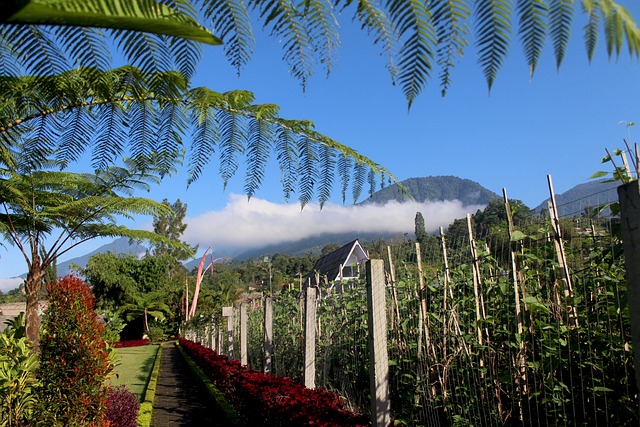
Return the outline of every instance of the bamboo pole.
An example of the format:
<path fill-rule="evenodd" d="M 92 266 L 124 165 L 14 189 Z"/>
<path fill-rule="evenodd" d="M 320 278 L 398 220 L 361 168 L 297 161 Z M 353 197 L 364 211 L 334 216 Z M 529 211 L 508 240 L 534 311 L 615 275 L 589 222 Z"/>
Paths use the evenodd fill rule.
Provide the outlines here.
<path fill-rule="evenodd" d="M 522 336 L 523 332 L 523 321 L 521 309 L 521 303 L 519 289 L 517 262 L 517 253 L 515 249 L 511 249 L 510 254 L 512 270 L 512 275 L 516 315 L 516 330 L 519 337 L 519 352 L 517 356 L 517 370 L 519 373 L 521 384 L 521 389 L 524 396 L 528 393 L 526 369 L 525 350 L 524 340 Z M 507 193 L 506 188 L 502 189 L 506 214 L 507 216 L 509 236 L 511 242 L 515 230 L 512 213 Z M 523 421 L 522 414 L 522 400 L 517 402 L 520 409 L 520 421 Z"/>
<path fill-rule="evenodd" d="M 550 199 L 548 203 L 552 226 L 554 230 L 554 243 L 556 250 L 558 261 L 562 274 L 565 287 L 564 291 L 567 307 L 569 310 L 569 315 L 575 328 L 579 327 L 579 324 L 576 306 L 573 303 L 573 290 L 570 272 L 567 262 L 559 219 L 556 200 L 551 175 L 547 175 L 548 183 L 550 194 Z"/>
<path fill-rule="evenodd" d="M 391 247 L 387 245 L 387 252 L 390 268 L 391 285 L 393 304 L 393 309 L 395 312 L 395 319 L 399 328 L 400 330 L 401 320 L 396 287 L 396 283 L 395 266 L 394 267 L 391 251 Z M 394 329 L 394 325 L 392 322 L 392 330 Z"/>
<path fill-rule="evenodd" d="M 478 341 L 480 345 L 484 344 L 483 336 L 481 328 L 482 318 L 480 304 L 479 288 L 480 284 L 480 276 L 479 267 L 476 244 L 473 234 L 471 215 L 467 213 L 467 221 L 470 244 L 471 256 L 472 256 L 473 276 L 474 293 L 476 317 L 476 326 Z"/>

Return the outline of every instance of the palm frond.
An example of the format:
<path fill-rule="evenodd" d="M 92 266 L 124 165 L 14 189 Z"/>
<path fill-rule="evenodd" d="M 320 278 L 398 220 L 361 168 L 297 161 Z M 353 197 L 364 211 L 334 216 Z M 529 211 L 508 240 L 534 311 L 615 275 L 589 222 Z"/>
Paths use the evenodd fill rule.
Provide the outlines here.
<path fill-rule="evenodd" d="M 511 30 L 511 7 L 508 0 L 479 0 L 476 2 L 477 38 L 477 43 L 479 54 L 479 63 L 483 71 L 489 90 L 492 87 L 498 72 L 506 57 L 510 41 L 509 34 Z"/>
<path fill-rule="evenodd" d="M 524 49 L 524 53 L 529 67 L 531 77 L 532 77 L 540 59 L 545 42 L 547 26 L 546 25 L 548 13 L 548 5 L 542 0 L 519 0 L 517 5 L 520 21 L 519 33 L 521 37 Z"/>

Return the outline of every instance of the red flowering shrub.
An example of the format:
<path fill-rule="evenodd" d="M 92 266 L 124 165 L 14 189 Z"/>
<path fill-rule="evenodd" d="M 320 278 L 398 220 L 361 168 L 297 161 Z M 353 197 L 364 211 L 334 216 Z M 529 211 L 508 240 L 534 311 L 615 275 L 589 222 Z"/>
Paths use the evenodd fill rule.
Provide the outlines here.
<path fill-rule="evenodd" d="M 327 427 L 348 426 L 353 427 L 369 425 L 367 417 L 353 413 L 345 409 L 343 400 L 337 394 L 318 389 L 309 389 L 286 378 L 277 377 L 254 371 L 235 360 L 228 360 L 226 356 L 219 355 L 214 351 L 188 340 L 181 339 L 180 344 L 186 352 L 203 370 L 240 413 L 244 415 L 249 426 L 275 426 L 290 427 L 311 425 Z"/>
<path fill-rule="evenodd" d="M 142 339 L 140 340 L 136 340 L 120 341 L 111 343 L 112 347 L 115 348 L 120 348 L 131 347 L 149 345 L 150 341 L 147 339 Z"/>
<path fill-rule="evenodd" d="M 106 419 L 110 422 L 110 427 L 136 427 L 139 408 L 140 406 L 138 398 L 124 387 L 110 387 L 108 391 Z"/>
<path fill-rule="evenodd" d="M 48 308 L 43 318 L 43 329 L 40 345 L 40 360 L 37 376 L 41 383 L 37 391 L 39 406 L 37 411 L 38 425 L 83 427 L 88 426 L 108 426 L 105 418 L 107 394 L 104 382 L 111 369 L 108 351 L 103 338 L 103 330 L 97 319 L 93 307 L 94 299 L 90 289 L 81 279 L 73 276 L 67 276 L 54 283 L 47 284 L 48 298 Z"/>

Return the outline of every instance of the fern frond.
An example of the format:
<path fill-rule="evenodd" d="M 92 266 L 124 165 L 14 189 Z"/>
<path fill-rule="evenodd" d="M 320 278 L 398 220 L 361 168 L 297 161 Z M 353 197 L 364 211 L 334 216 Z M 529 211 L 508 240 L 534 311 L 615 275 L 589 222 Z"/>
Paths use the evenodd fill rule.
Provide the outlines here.
<path fill-rule="evenodd" d="M 634 21 L 627 9 L 611 0 L 607 0 L 602 7 L 604 18 L 604 29 L 608 55 L 610 58 L 615 50 L 616 57 L 619 55 L 625 38 L 626 38 L 629 54 L 637 58 L 640 54 L 640 31 Z"/>
<path fill-rule="evenodd" d="M 343 154 L 338 155 L 337 166 L 338 173 L 340 177 L 342 200 L 343 205 L 346 201 L 346 194 L 350 181 L 351 177 L 352 159 L 348 156 L 342 153 Z"/>
<path fill-rule="evenodd" d="M 490 91 L 498 72 L 506 57 L 510 41 L 509 34 L 511 30 L 511 7 L 508 0 L 479 0 L 476 2 L 477 38 L 477 44 L 480 58 L 479 62 L 488 85 Z"/>
<path fill-rule="evenodd" d="M 437 63 L 441 69 L 439 77 L 442 96 L 445 96 L 448 89 L 451 83 L 451 73 L 457 62 L 464 54 L 464 50 L 469 45 L 466 37 L 469 31 L 466 22 L 471 12 L 464 0 L 437 0 L 432 3 L 432 19 L 436 28 L 437 38 Z"/>
<path fill-rule="evenodd" d="M 54 41 L 50 33 L 50 29 L 29 26 L 25 32 L 20 31 L 20 39 L 14 41 L 13 48 L 20 59 L 24 68 L 33 74 L 42 75 L 47 75 L 58 74 L 70 68 L 67 58 Z"/>
<path fill-rule="evenodd" d="M 367 177 L 367 181 L 369 185 L 369 197 L 370 197 L 377 191 L 376 186 L 376 175 L 374 171 L 370 169 Z"/>
<path fill-rule="evenodd" d="M 394 58 L 394 48 L 398 41 L 398 37 L 389 18 L 376 0 L 359 0 L 357 5 L 356 16 L 361 23 L 362 29 L 366 29 L 369 34 L 373 36 L 374 44 L 379 44 L 382 48 L 382 55 L 388 57 L 387 68 L 390 73 L 392 81 L 395 85 L 398 71 Z"/>
<path fill-rule="evenodd" d="M 306 88 L 308 78 L 313 74 L 314 62 L 314 46 L 312 40 L 307 31 L 305 19 L 302 13 L 297 10 L 295 4 L 290 0 L 271 0 L 260 3 L 260 16 L 265 19 L 264 27 L 269 28 L 272 35 L 281 41 L 283 50 L 283 59 L 289 66 L 293 77 L 300 80 L 303 90 Z"/>
<path fill-rule="evenodd" d="M 128 31 L 116 30 L 113 33 L 117 45 L 122 51 L 128 64 L 131 64 L 139 68 L 146 73 L 154 73 L 171 69 L 172 61 L 168 54 L 171 50 L 167 38 L 153 34 Z"/>
<path fill-rule="evenodd" d="M 223 110 L 218 113 L 219 120 L 220 138 L 218 143 L 220 163 L 219 168 L 219 173 L 223 181 L 223 188 L 226 188 L 228 182 L 236 173 L 238 166 L 237 155 L 243 153 L 246 145 L 247 134 L 245 121 L 237 115 Z"/>
<path fill-rule="evenodd" d="M 130 148 L 133 157 L 149 157 L 152 151 L 156 134 L 156 117 L 157 113 L 150 100 L 132 103 L 128 113 L 128 117 L 130 126 L 129 133 L 129 137 L 132 144 Z"/>
<path fill-rule="evenodd" d="M 340 44 L 337 21 L 332 9 L 331 5 L 323 0 L 305 0 L 305 16 L 308 23 L 308 33 L 315 51 L 326 70 L 327 77 L 334 67 L 335 59 Z"/>
<path fill-rule="evenodd" d="M 111 54 L 106 44 L 106 38 L 103 32 L 94 28 L 66 26 L 53 27 L 56 41 L 72 60 L 74 65 L 78 65 L 84 67 L 93 67 L 105 72 L 108 69 L 111 62 Z"/>
<path fill-rule="evenodd" d="M 588 59 L 591 63 L 599 38 L 598 30 L 600 19 L 600 4 L 599 0 L 582 0 L 583 9 L 587 15 L 588 21 L 584 28 L 585 32 L 584 39 Z"/>
<path fill-rule="evenodd" d="M 167 172 L 171 170 L 175 161 L 176 156 L 183 152 L 184 149 L 181 136 L 186 132 L 187 126 L 187 121 L 185 109 L 177 102 L 169 102 L 164 104 L 159 110 L 158 119 L 158 139 L 153 151 L 157 156 L 156 161 L 158 162 L 156 166 L 161 170 Z"/>
<path fill-rule="evenodd" d="M 356 162 L 354 166 L 354 176 L 352 189 L 353 203 L 356 203 L 360 196 L 366 180 L 368 168 L 364 163 Z"/>
<path fill-rule="evenodd" d="M 398 78 L 400 85 L 407 100 L 409 108 L 425 86 L 432 70 L 432 62 L 434 55 L 434 48 L 436 44 L 436 33 L 431 18 L 431 12 L 425 3 L 420 0 L 394 0 L 389 2 L 388 10 L 391 18 L 401 36 L 402 46 L 399 54 L 400 58 L 399 65 L 400 72 Z"/>
<path fill-rule="evenodd" d="M 299 182 L 298 199 L 302 209 L 312 200 L 316 183 L 318 179 L 318 172 L 315 166 L 318 159 L 317 150 L 317 146 L 307 137 L 302 136 L 298 142 L 299 150 L 299 169 L 298 167 Z"/>
<path fill-rule="evenodd" d="M 225 41 L 224 46 L 224 52 L 231 64 L 239 72 L 247 64 L 251 57 L 255 43 L 251 22 L 248 12 L 247 6 L 243 0 L 211 0 L 209 1 L 203 1 L 203 11 L 205 18 L 211 22 L 213 28 L 220 36 Z"/>
<path fill-rule="evenodd" d="M 96 108 L 96 115 L 98 119 L 96 126 L 98 133 L 95 139 L 91 162 L 92 166 L 96 170 L 101 170 L 105 169 L 116 160 L 117 156 L 124 151 L 124 144 L 127 137 L 125 128 L 121 126 L 121 124 L 126 115 L 121 103 L 109 103 Z"/>
<path fill-rule="evenodd" d="M 85 108 L 74 108 L 67 116 L 66 120 L 64 121 L 65 127 L 62 131 L 60 139 L 55 143 L 58 147 L 55 158 L 66 163 L 78 161 L 77 160 L 90 144 L 92 139 L 92 130 L 95 128 L 94 119 Z"/>
<path fill-rule="evenodd" d="M 571 34 L 571 28 L 573 23 L 574 7 L 574 0 L 549 0 L 549 34 L 553 44 L 556 67 L 559 69 L 564 59 Z"/>
<path fill-rule="evenodd" d="M 204 168 L 209 162 L 215 151 L 215 141 L 219 139 L 219 135 L 215 115 L 207 108 L 193 108 L 191 111 L 191 124 L 193 129 L 192 140 L 188 162 L 188 186 L 199 178 Z"/>
<path fill-rule="evenodd" d="M 529 67 L 530 77 L 533 77 L 536 68 L 540 59 L 545 42 L 547 26 L 548 6 L 543 0 L 519 0 L 517 7 L 520 18 L 520 23 L 519 32 L 523 45 L 525 57 Z"/>
<path fill-rule="evenodd" d="M 333 185 L 336 163 L 334 150 L 325 145 L 319 146 L 319 156 L 320 168 L 318 174 L 319 183 L 318 188 L 318 200 L 321 209 L 329 199 Z"/>
<path fill-rule="evenodd" d="M 246 149 L 246 160 L 247 168 L 245 178 L 244 189 L 245 193 L 249 199 L 253 196 L 261 184 L 265 174 L 266 166 L 271 148 L 271 142 L 274 138 L 273 125 L 264 120 L 258 119 L 251 119 L 249 126 L 249 136 Z"/>
<path fill-rule="evenodd" d="M 276 136 L 275 151 L 281 174 L 281 182 L 283 190 L 284 198 L 288 201 L 295 190 L 295 185 L 297 181 L 298 160 L 298 148 L 292 132 L 288 127 L 278 126 L 276 129 Z"/>

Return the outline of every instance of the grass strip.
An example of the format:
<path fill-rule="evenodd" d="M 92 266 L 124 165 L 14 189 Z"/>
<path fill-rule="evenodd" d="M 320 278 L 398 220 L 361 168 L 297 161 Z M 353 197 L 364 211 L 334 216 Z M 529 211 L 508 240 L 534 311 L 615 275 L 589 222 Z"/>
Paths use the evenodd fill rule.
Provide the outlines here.
<path fill-rule="evenodd" d="M 137 424 L 138 427 L 150 427 L 152 416 L 158 379 L 160 370 L 162 353 L 162 346 L 159 346 L 158 349 L 153 367 L 144 394 L 144 399 L 141 403 L 138 415 Z"/>
<path fill-rule="evenodd" d="M 131 392 L 137 396 L 139 402 L 143 401 L 145 393 L 159 349 L 159 343 L 153 345 L 149 345 L 134 347 L 119 348 L 115 350 L 118 363 L 114 370 L 114 375 L 110 381 L 112 386 L 116 386 L 124 385 Z"/>
<path fill-rule="evenodd" d="M 189 368 L 195 376 L 206 388 L 210 394 L 215 400 L 221 410 L 225 415 L 226 419 L 231 426 L 240 427 L 244 425 L 240 416 L 234 407 L 230 403 L 199 366 L 189 357 L 181 346 L 177 342 L 176 345 L 180 353 L 185 360 Z"/>

